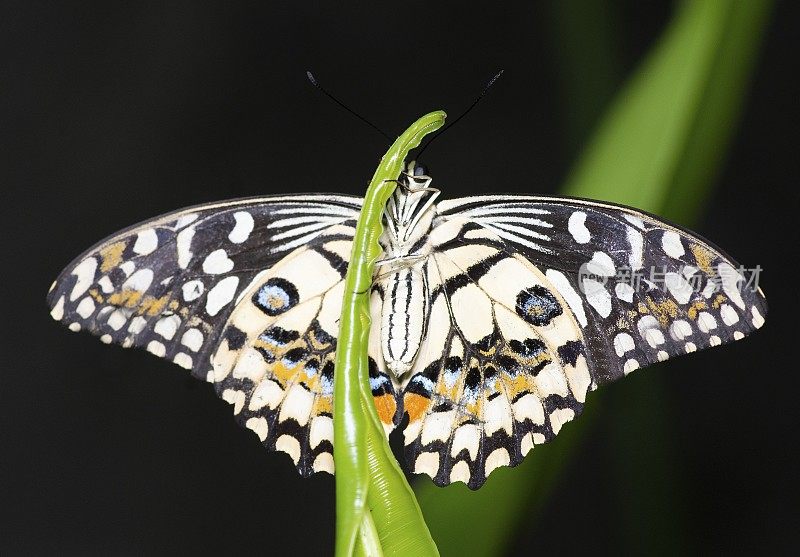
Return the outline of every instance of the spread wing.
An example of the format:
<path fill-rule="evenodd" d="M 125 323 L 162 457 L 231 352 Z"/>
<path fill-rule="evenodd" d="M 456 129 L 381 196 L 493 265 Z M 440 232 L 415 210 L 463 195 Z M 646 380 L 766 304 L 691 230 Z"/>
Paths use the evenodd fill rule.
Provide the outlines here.
<path fill-rule="evenodd" d="M 327 195 L 305 195 L 242 199 L 184 209 L 138 224 L 101 242 L 80 256 L 62 272 L 47 295 L 52 317 L 75 331 L 84 330 L 99 336 L 103 342 L 141 348 L 190 370 L 195 377 L 213 382 L 219 395 L 233 405 L 239 422 L 255 431 L 267 448 L 288 452 L 303 475 L 322 470 L 332 471 L 331 385 L 342 290 L 356 219 L 361 207 L 361 198 Z M 394 400 L 393 387 L 373 366 L 376 402 L 385 405 L 387 393 Z M 393 425 L 394 415 L 386 419 L 388 428 Z"/>
<path fill-rule="evenodd" d="M 428 335 L 404 392 L 404 408 L 410 419 L 406 434 L 407 457 L 413 470 L 430 474 L 439 485 L 462 480 L 475 490 L 498 465 L 517 465 L 532 446 L 548 441 L 581 411 L 587 390 L 617 379 L 633 370 L 674 356 L 740 339 L 763 324 L 767 306 L 762 292 L 752 284 L 756 278 L 708 242 L 683 229 L 631 208 L 571 199 L 509 196 L 484 196 L 441 202 L 431 235 L 433 251 L 425 269 L 432 288 Z"/>

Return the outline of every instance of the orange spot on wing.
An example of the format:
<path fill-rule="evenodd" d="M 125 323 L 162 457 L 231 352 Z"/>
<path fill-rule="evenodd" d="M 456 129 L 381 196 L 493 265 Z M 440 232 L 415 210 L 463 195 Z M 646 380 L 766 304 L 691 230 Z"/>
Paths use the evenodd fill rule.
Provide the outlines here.
<path fill-rule="evenodd" d="M 380 420 L 385 424 L 389 425 L 393 424 L 395 413 L 396 413 L 397 405 L 393 395 L 389 394 L 379 395 L 374 397 L 375 406 Z"/>
<path fill-rule="evenodd" d="M 412 393 L 404 395 L 404 407 L 409 416 L 410 421 L 414 421 L 420 419 L 427 411 L 431 403 L 430 399 L 424 396 Z"/>

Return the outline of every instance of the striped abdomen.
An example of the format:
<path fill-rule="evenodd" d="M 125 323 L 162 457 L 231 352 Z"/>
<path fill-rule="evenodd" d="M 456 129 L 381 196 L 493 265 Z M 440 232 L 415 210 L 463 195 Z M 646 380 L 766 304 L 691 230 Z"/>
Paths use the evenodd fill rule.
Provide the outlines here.
<path fill-rule="evenodd" d="M 425 327 L 425 319 L 428 294 L 423 274 L 416 268 L 405 268 L 392 273 L 382 280 L 383 294 L 383 301 L 381 321 L 381 340 L 384 359 L 388 367 L 398 378 L 410 370 L 420 346 Z"/>

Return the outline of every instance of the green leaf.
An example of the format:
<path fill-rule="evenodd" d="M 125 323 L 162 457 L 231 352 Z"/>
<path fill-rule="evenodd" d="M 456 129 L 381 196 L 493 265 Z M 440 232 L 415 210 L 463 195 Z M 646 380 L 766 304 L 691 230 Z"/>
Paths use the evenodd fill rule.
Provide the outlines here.
<path fill-rule="evenodd" d="M 697 0 L 678 4 L 678 10 L 662 37 L 614 100 L 562 190 L 565 194 L 624 203 L 687 223 L 697 217 L 710 188 L 735 124 L 772 4 L 768 1 L 722 0 Z M 531 524 L 539 507 L 583 435 L 591 428 L 592 416 L 603 396 L 590 396 L 585 416 L 568 425 L 550 446 L 537 449 L 516 469 L 497 471 L 481 490 L 473 495 L 460 485 L 441 490 L 428 482 L 418 484 L 418 498 L 443 555 L 497 555 L 505 552 L 519 524 Z M 665 433 L 665 421 L 658 407 L 638 405 L 631 409 L 632 420 L 647 416 L 651 434 Z M 649 498 L 647 476 L 640 472 L 625 489 L 640 499 Z M 664 540 L 670 529 L 660 531 L 660 538 L 646 541 L 666 552 L 680 544 L 680 540 Z M 654 382 L 641 381 L 651 391 L 638 397 L 641 401 L 653 401 Z M 634 518 L 628 525 L 633 528 L 646 528 Z M 631 552 L 644 552 L 640 545 Z"/>

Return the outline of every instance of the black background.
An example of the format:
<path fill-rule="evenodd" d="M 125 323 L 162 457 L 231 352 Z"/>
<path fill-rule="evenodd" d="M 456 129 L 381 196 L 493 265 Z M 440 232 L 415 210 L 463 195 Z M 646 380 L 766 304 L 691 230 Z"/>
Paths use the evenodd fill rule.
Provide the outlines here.
<path fill-rule="evenodd" d="M 236 427 L 228 405 L 177 367 L 142 352 L 103 345 L 88 334 L 73 335 L 50 319 L 43 300 L 51 281 L 77 253 L 119 228 L 178 207 L 225 198 L 272 193 L 318 191 L 361 193 L 387 145 L 383 138 L 328 101 L 305 81 L 306 68 L 352 107 L 395 135 L 426 111 L 442 108 L 456 115 L 499 67 L 507 72 L 483 103 L 426 153 L 426 161 L 445 197 L 497 191 L 554 193 L 579 150 L 567 133 L 569 119 L 552 2 L 501 8 L 409 2 L 345 9 L 332 3 L 193 2 L 108 4 L 104 2 L 3 2 L 0 17 L 0 157 L 2 173 L 2 383 L 0 387 L 0 552 L 16 554 L 142 554 L 248 552 L 267 554 L 280 547 L 327 555 L 333 542 L 333 479 L 327 475 L 302 480 L 285 454 L 267 454 L 251 434 Z M 746 105 L 708 209 L 696 229 L 747 265 L 761 264 L 770 311 L 765 329 L 745 341 L 656 366 L 615 385 L 600 425 L 566 468 L 537 521 L 524 521 L 514 552 L 617 552 L 625 541 L 615 516 L 624 497 L 604 440 L 617 428 L 626 428 L 626 394 L 636 392 L 636 382 L 663 381 L 670 424 L 675 489 L 680 492 L 680 516 L 664 516 L 652 501 L 652 520 L 675 520 L 693 550 L 720 553 L 787 549 L 798 528 L 796 480 L 798 280 L 797 95 L 787 75 L 797 71 L 796 11 L 786 2 L 775 9 Z M 620 24 L 614 39 L 622 80 L 655 41 L 672 14 L 670 1 L 645 5 L 631 0 L 612 4 Z M 642 437 L 641 455 L 653 450 L 654 438 Z"/>

